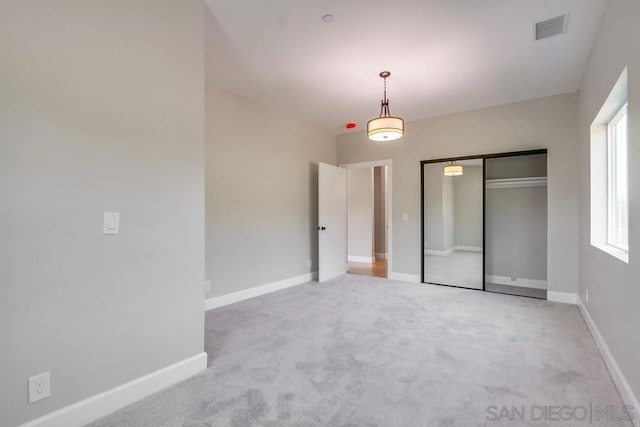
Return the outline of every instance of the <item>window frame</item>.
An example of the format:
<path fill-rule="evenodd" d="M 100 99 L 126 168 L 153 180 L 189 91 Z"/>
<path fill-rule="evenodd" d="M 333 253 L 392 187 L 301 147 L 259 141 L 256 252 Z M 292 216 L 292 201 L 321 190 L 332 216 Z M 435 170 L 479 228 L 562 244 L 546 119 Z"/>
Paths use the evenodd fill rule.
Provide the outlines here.
<path fill-rule="evenodd" d="M 617 169 L 619 168 L 617 160 L 617 150 L 620 142 L 618 141 L 616 132 L 617 126 L 622 119 L 626 117 L 627 121 L 627 126 L 626 139 L 624 142 L 627 154 L 624 160 L 627 163 L 626 167 L 628 175 L 628 103 L 625 103 L 616 113 L 607 124 L 607 221 L 606 244 L 617 249 L 628 253 L 629 249 L 628 242 L 629 235 L 628 222 L 628 201 L 629 197 L 628 190 L 628 176 L 627 177 L 626 208 L 627 226 L 626 230 L 627 236 L 627 245 L 622 245 L 614 235 L 618 235 L 620 231 L 614 219 L 619 208 L 616 201 L 618 200 Z"/>

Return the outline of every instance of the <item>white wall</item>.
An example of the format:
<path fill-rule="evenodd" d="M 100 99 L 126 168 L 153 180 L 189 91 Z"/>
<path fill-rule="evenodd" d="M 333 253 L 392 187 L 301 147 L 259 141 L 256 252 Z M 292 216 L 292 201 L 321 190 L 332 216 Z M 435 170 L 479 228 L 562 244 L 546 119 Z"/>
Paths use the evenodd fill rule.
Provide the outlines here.
<path fill-rule="evenodd" d="M 203 352 L 204 209 L 203 130 L 204 81 L 203 34 L 203 6 L 200 1 L 126 0 L 65 1 L 25 0 L 0 3 L 0 188 L 0 284 L 0 359 L 0 426 L 14 426 Z M 47 371 L 51 371 L 51 397 L 31 405 L 27 404 L 27 377 Z M 121 211 L 121 234 L 102 235 L 102 211 Z"/>
<path fill-rule="evenodd" d="M 354 168 L 352 169 L 347 169 L 347 253 L 349 258 L 358 257 L 354 261 L 358 258 L 373 258 L 374 202 L 373 179 L 373 168 Z"/>
<path fill-rule="evenodd" d="M 640 180 L 640 75 L 640 51 L 636 43 L 640 38 L 640 29 L 637 20 L 640 15 L 640 2 L 633 0 L 616 0 L 608 2 L 603 22 L 584 74 L 579 97 L 580 118 L 579 123 L 581 160 L 580 164 L 582 193 L 580 223 L 580 298 L 586 303 L 586 291 L 589 290 L 589 302 L 585 304 L 628 384 L 627 390 L 618 383 L 623 395 L 629 390 L 640 398 L 640 336 L 637 332 L 637 327 L 640 323 L 640 309 L 638 303 L 640 299 L 640 263 L 638 259 L 640 248 L 640 190 L 637 184 Z M 589 128 L 625 66 L 628 66 L 628 84 L 630 216 L 630 258 L 627 264 L 590 245 L 590 219 Z"/>
<path fill-rule="evenodd" d="M 340 135 L 337 139 L 339 164 L 388 159 L 393 159 L 393 214 L 391 220 L 393 227 L 393 271 L 419 277 L 421 252 L 420 243 L 420 160 L 543 148 L 548 148 L 549 174 L 548 274 L 549 289 L 554 291 L 577 292 L 578 200 L 578 170 L 566 166 L 575 164 L 577 147 L 577 94 L 566 94 L 405 123 L 407 132 L 402 139 L 392 142 L 378 143 L 368 140 L 364 132 Z M 408 221 L 402 221 L 402 213 L 408 213 Z"/>
<path fill-rule="evenodd" d="M 267 108 L 248 100 L 218 89 L 214 76 L 218 70 L 218 55 L 221 50 L 218 25 L 208 9 L 205 15 L 206 53 L 206 278 L 212 282 L 212 291 L 207 293 L 208 298 L 302 275 L 317 270 L 317 162 L 336 164 L 336 149 L 334 137 L 302 123 L 297 119 Z"/>

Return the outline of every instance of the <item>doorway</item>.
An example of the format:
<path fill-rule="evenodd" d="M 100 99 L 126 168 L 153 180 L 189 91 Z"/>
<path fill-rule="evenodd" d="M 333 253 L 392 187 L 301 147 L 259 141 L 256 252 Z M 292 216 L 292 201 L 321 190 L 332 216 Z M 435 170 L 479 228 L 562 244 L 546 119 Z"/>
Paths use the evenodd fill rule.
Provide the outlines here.
<path fill-rule="evenodd" d="M 390 165 L 383 163 L 379 164 L 363 163 L 357 164 L 342 165 L 347 169 L 347 273 L 354 274 L 387 278 L 389 270 L 389 175 Z"/>
<path fill-rule="evenodd" d="M 370 169 L 372 177 L 375 173 L 373 167 L 386 166 L 385 182 L 384 213 L 386 220 L 385 226 L 386 258 L 382 268 L 378 267 L 384 273 L 384 277 L 388 277 L 393 274 L 392 260 L 393 238 L 392 216 L 393 206 L 392 161 L 388 159 L 361 163 L 343 164 L 338 167 L 323 163 L 318 163 L 318 281 L 322 283 L 346 273 L 348 269 L 347 236 L 348 232 L 347 199 L 347 171 L 354 169 Z M 375 260 L 375 248 L 372 237 L 370 251 L 363 255 Z M 371 207 L 371 233 L 373 233 L 375 212 Z M 370 269 L 376 264 L 372 263 L 367 263 Z M 382 258 L 383 253 L 379 253 L 378 259 Z M 363 274 L 362 269 L 355 274 Z"/>

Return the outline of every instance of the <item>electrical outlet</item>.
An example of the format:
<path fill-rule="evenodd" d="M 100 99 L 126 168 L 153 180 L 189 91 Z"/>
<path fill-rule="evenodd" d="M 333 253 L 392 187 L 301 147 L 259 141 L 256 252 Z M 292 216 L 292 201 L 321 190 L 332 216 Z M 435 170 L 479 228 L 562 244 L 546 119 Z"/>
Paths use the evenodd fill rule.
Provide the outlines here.
<path fill-rule="evenodd" d="M 309 269 L 310 268 L 312 267 L 312 260 L 308 260 L 307 264 Z"/>
<path fill-rule="evenodd" d="M 210 292 L 212 289 L 211 281 L 205 281 L 204 284 L 205 292 Z"/>
<path fill-rule="evenodd" d="M 590 290 L 586 289 L 585 294 L 585 299 L 586 301 L 584 302 L 589 303 L 589 291 Z"/>
<path fill-rule="evenodd" d="M 46 398 L 51 395 L 50 379 L 50 372 L 46 372 L 32 377 L 28 378 L 29 392 L 29 403 L 33 403 Z"/>

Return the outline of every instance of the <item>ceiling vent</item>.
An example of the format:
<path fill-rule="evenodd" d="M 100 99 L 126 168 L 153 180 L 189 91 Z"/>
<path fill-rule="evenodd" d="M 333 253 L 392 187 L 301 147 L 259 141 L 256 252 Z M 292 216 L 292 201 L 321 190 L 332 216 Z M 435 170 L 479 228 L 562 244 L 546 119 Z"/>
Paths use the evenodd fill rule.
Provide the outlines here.
<path fill-rule="evenodd" d="M 563 33 L 566 31 L 567 15 L 562 15 L 535 24 L 535 40 L 540 40 L 558 35 Z"/>

